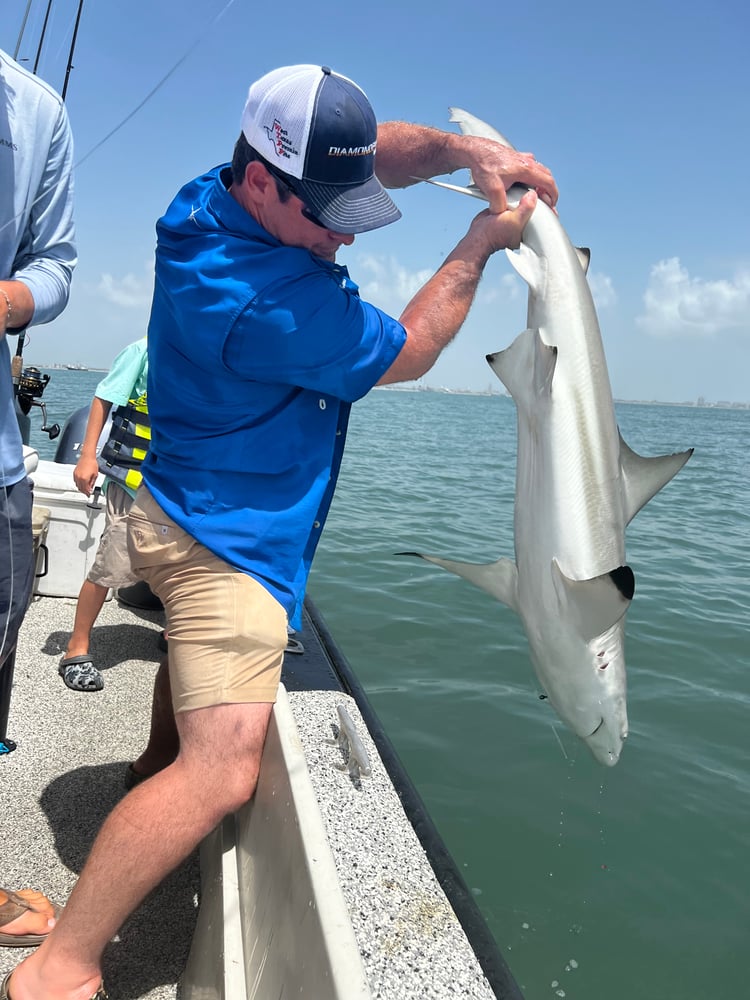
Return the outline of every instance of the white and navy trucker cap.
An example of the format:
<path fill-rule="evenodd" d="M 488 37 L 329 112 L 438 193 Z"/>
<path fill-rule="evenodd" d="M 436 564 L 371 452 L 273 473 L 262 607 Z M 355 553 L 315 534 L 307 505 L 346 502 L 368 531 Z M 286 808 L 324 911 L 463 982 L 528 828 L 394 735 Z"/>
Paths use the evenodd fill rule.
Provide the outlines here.
<path fill-rule="evenodd" d="M 365 94 L 356 84 L 326 67 L 297 65 L 273 70 L 251 85 L 240 125 L 247 142 L 276 169 L 292 179 L 292 188 L 321 223 L 338 233 L 355 234 L 379 228 L 398 220 L 402 215 L 374 174 L 377 127 L 375 115 Z"/>

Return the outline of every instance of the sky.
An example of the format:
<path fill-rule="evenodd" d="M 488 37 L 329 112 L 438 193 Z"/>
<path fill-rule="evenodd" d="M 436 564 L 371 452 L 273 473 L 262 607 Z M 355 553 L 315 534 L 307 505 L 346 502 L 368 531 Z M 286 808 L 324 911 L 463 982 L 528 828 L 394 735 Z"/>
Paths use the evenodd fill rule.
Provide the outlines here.
<path fill-rule="evenodd" d="M 573 243 L 591 248 L 589 278 L 598 312 L 613 391 L 619 399 L 750 402 L 750 63 L 750 13 L 745 0 L 716 0 L 710 7 L 687 0 L 633 0 L 626 4 L 549 0 L 513 5 L 481 0 L 464 9 L 440 0 L 381 0 L 373 5 L 261 4 L 247 0 L 133 0 L 119 4 L 84 1 L 66 99 L 76 146 L 76 218 L 79 259 L 68 308 L 54 323 L 29 330 L 26 364 L 76 363 L 106 369 L 121 348 L 146 333 L 152 287 L 155 223 L 184 182 L 231 157 L 248 85 L 271 68 L 301 62 L 325 64 L 355 80 L 366 91 L 379 120 L 400 119 L 452 130 L 449 108 L 461 107 L 498 128 L 519 150 L 530 151 L 551 168 L 560 187 L 559 217 Z M 396 225 L 358 237 L 341 255 L 363 297 L 396 316 L 463 235 L 481 203 L 432 185 L 391 192 L 404 215 Z M 527 290 L 502 253 L 490 260 L 467 323 L 422 382 L 457 389 L 501 389 L 484 355 L 505 348 L 525 326 Z M 79 0 L 53 0 L 36 73 L 61 92 Z M 17 58 L 33 69 L 49 0 L 32 0 Z M 3 0 L 0 47 L 14 55 L 28 0 Z"/>

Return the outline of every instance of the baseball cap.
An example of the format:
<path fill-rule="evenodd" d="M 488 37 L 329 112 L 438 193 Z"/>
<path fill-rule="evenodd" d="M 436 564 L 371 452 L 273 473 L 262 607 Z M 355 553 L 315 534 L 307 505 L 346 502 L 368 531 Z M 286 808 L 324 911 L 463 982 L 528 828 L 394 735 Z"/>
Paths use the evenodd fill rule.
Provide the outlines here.
<path fill-rule="evenodd" d="M 305 64 L 279 68 L 267 74 L 251 85 L 241 120 L 241 127 L 247 142 L 266 160 L 291 179 L 293 189 L 320 222 L 334 231 L 351 234 L 373 230 L 397 221 L 402 215 L 374 174 L 377 124 L 373 110 L 364 92 L 350 80 L 326 67 Z"/>

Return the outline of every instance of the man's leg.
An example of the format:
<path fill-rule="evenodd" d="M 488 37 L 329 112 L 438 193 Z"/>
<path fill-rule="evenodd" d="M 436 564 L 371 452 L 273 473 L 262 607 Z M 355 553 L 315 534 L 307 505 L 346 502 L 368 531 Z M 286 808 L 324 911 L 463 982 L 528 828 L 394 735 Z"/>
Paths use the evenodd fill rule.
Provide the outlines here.
<path fill-rule="evenodd" d="M 17 636 L 27 609 L 33 588 L 34 569 L 32 518 L 32 494 L 30 482 L 27 478 L 9 486 L 0 486 L 0 740 L 11 750 L 15 744 L 7 738 L 6 730 L 10 709 Z"/>
<path fill-rule="evenodd" d="M 109 588 L 90 581 L 86 579 L 81 588 L 76 607 L 73 630 L 67 645 L 66 658 L 88 653 L 92 629 L 106 599 Z"/>
<path fill-rule="evenodd" d="M 42 946 L 13 973 L 10 986 L 12 1000 L 88 1000 L 101 981 L 100 963 L 104 947 L 147 894 L 195 848 L 223 817 L 248 801 L 256 787 L 264 741 L 272 708 L 269 703 L 222 705 L 179 713 L 177 720 L 181 750 L 174 763 L 132 791 L 115 808 L 100 831 L 79 880 L 58 923 Z"/>
<path fill-rule="evenodd" d="M 179 752 L 179 735 L 172 706 L 167 657 L 161 663 L 155 678 L 152 705 L 149 737 L 147 745 L 143 752 L 131 766 L 137 780 L 153 775 L 173 762 Z"/>
<path fill-rule="evenodd" d="M 248 800 L 256 786 L 265 736 L 278 684 L 287 639 L 285 610 L 257 581 L 222 562 L 171 521 L 143 489 L 132 510 L 129 543 L 133 564 L 165 604 L 170 634 L 169 670 L 180 748 L 176 761 L 133 790 L 114 810 L 101 830 L 65 912 L 43 947 L 14 973 L 11 985 L 12 1000 L 87 1000 L 99 984 L 101 952 L 131 911 L 225 816 Z M 98 913 L 94 927 L 90 925 L 91 912 Z"/>
<path fill-rule="evenodd" d="M 104 681 L 90 653 L 91 632 L 105 602 L 109 590 L 134 581 L 127 545 L 127 516 L 132 504 L 131 496 L 115 482 L 109 482 L 106 491 L 106 520 L 94 561 L 79 593 L 72 632 L 59 668 L 67 687 L 77 691 L 97 691 L 103 689 Z"/>
<path fill-rule="evenodd" d="M 19 630 L 27 609 L 32 591 L 34 576 L 32 514 L 32 493 L 29 479 L 25 479 L 6 487 L 0 486 L 0 662 L 15 645 Z"/>

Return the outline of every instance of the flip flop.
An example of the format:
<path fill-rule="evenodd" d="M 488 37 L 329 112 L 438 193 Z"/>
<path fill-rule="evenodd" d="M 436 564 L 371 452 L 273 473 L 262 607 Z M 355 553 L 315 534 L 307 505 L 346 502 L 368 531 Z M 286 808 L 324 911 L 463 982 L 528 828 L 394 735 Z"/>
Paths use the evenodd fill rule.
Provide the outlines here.
<path fill-rule="evenodd" d="M 29 902 L 18 894 L 6 889 L 2 889 L 8 898 L 4 904 L 0 904 L 0 927 L 5 926 L 20 917 L 26 912 L 33 909 Z M 5 933 L 0 930 L 0 947 L 35 947 L 41 944 L 48 935 L 49 931 L 42 934 L 17 934 Z M 62 911 L 62 907 L 50 901 L 53 908 L 53 915 L 56 920 Z"/>
<path fill-rule="evenodd" d="M 103 677 L 96 667 L 90 654 L 82 654 L 62 659 L 59 665 L 59 672 L 68 688 L 75 691 L 88 692 L 101 690 L 104 685 Z"/>
<path fill-rule="evenodd" d="M 12 974 L 12 972 L 7 974 L 0 985 L 0 1000 L 12 1000 L 9 993 L 9 985 Z M 89 1000 L 110 1000 L 103 981 L 102 982 L 96 992 Z"/>

